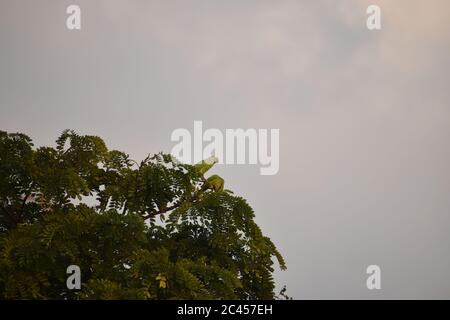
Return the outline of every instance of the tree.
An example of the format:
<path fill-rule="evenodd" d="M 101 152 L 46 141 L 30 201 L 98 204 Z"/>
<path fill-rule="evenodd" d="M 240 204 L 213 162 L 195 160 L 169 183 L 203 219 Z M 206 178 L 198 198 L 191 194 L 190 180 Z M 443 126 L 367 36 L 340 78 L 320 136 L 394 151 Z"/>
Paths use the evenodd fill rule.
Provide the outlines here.
<path fill-rule="evenodd" d="M 35 149 L 31 139 L 25 134 L 0 133 L 0 299 L 246 299 L 274 299 L 273 264 L 276 259 L 281 268 L 285 269 L 284 260 L 270 239 L 264 236 L 254 220 L 254 212 L 244 199 L 226 191 L 202 187 L 207 181 L 193 166 L 182 164 L 164 154 L 149 156 L 138 164 L 126 154 L 115 150 L 109 151 L 100 137 L 85 136 L 66 129 L 56 141 L 56 147 L 42 147 Z M 68 265 L 80 266 L 82 282 L 81 290 L 69 290 L 66 285 Z"/>

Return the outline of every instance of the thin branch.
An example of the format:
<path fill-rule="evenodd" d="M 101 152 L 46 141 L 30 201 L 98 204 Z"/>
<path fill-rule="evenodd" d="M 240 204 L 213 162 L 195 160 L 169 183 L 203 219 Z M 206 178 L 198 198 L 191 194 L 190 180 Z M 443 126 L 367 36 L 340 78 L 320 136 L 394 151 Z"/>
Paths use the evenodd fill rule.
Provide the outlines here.
<path fill-rule="evenodd" d="M 199 196 L 203 193 L 202 190 L 197 190 L 197 192 L 189 199 L 187 199 L 181 200 L 171 206 L 165 208 L 160 210 L 151 212 L 144 216 L 144 220 L 146 220 L 155 217 L 160 214 L 163 214 L 178 208 L 184 203 L 188 200 L 190 200 L 190 202 L 194 204 L 198 202 L 200 200 Z"/>
<path fill-rule="evenodd" d="M 151 218 L 157 216 L 157 215 L 165 213 L 175 209 L 181 206 L 182 202 L 180 202 L 178 203 L 173 205 L 165 208 L 158 211 L 151 212 L 144 216 L 144 220 L 150 219 Z"/>
<path fill-rule="evenodd" d="M 26 203 L 30 196 L 30 193 L 29 193 L 25 195 L 23 200 L 22 202 L 21 209 L 19 215 L 21 219 L 24 215 L 24 212 Z"/>

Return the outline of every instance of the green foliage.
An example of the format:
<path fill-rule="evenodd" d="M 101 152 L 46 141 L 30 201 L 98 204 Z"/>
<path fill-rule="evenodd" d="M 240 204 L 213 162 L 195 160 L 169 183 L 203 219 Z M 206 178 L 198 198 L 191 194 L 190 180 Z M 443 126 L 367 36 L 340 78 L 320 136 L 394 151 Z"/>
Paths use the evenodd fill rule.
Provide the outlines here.
<path fill-rule="evenodd" d="M 81 136 L 67 129 L 56 141 L 56 147 L 43 147 L 34 149 L 31 139 L 25 135 L 0 132 L 0 298 L 5 299 L 274 299 L 273 263 L 275 258 L 283 270 L 285 266 L 283 259 L 269 238 L 265 237 L 254 221 L 254 212 L 245 200 L 219 188 L 206 188 L 207 180 L 192 166 L 179 163 L 167 155 L 157 154 L 137 163 L 122 151 L 109 151 L 102 140 L 95 136 Z M 81 268 L 82 290 L 68 290 L 66 284 L 66 268 L 73 263 Z"/>

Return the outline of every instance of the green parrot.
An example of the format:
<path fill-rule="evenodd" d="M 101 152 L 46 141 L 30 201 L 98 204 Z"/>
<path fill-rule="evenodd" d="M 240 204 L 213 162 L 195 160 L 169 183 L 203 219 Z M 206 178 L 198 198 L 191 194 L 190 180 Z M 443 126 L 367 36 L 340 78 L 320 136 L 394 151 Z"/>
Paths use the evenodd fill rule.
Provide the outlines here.
<path fill-rule="evenodd" d="M 210 188 L 216 192 L 222 192 L 224 189 L 224 179 L 217 175 L 211 175 L 213 176 L 209 177 L 205 183 L 205 188 Z"/>
<path fill-rule="evenodd" d="M 194 165 L 195 168 L 199 174 L 203 176 L 209 169 L 211 169 L 214 164 L 218 162 L 218 158 L 214 156 L 212 156 L 207 159 L 200 162 Z"/>
<path fill-rule="evenodd" d="M 215 192 L 219 192 L 224 190 L 224 179 L 217 175 L 213 175 L 207 179 L 206 180 L 201 189 L 203 191 L 209 189 L 211 189 L 215 191 Z M 214 166 L 214 164 L 218 163 L 218 158 L 213 155 L 212 156 L 205 160 L 203 160 L 194 166 L 198 173 L 203 176 L 204 174 Z"/>

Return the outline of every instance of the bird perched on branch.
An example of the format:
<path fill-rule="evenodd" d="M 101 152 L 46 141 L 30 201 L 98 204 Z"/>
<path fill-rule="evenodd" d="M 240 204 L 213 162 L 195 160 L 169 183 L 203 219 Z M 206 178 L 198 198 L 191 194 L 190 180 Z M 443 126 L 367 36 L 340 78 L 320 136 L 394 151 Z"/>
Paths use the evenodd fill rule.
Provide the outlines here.
<path fill-rule="evenodd" d="M 224 179 L 217 175 L 212 175 L 211 177 L 207 178 L 203 185 L 201 189 L 203 191 L 210 189 L 216 192 L 220 192 L 224 190 Z M 198 173 L 203 176 L 206 172 L 212 168 L 218 161 L 218 158 L 213 155 L 207 159 L 202 161 L 198 163 L 194 166 Z"/>
<path fill-rule="evenodd" d="M 207 179 L 205 183 L 206 187 L 204 188 L 209 188 L 215 191 L 216 192 L 220 192 L 224 190 L 224 179 L 217 175 L 213 175 Z"/>
<path fill-rule="evenodd" d="M 208 170 L 212 168 L 212 166 L 218 162 L 218 158 L 214 156 L 212 156 L 207 159 L 200 162 L 194 165 L 195 168 L 199 174 L 203 176 Z"/>

